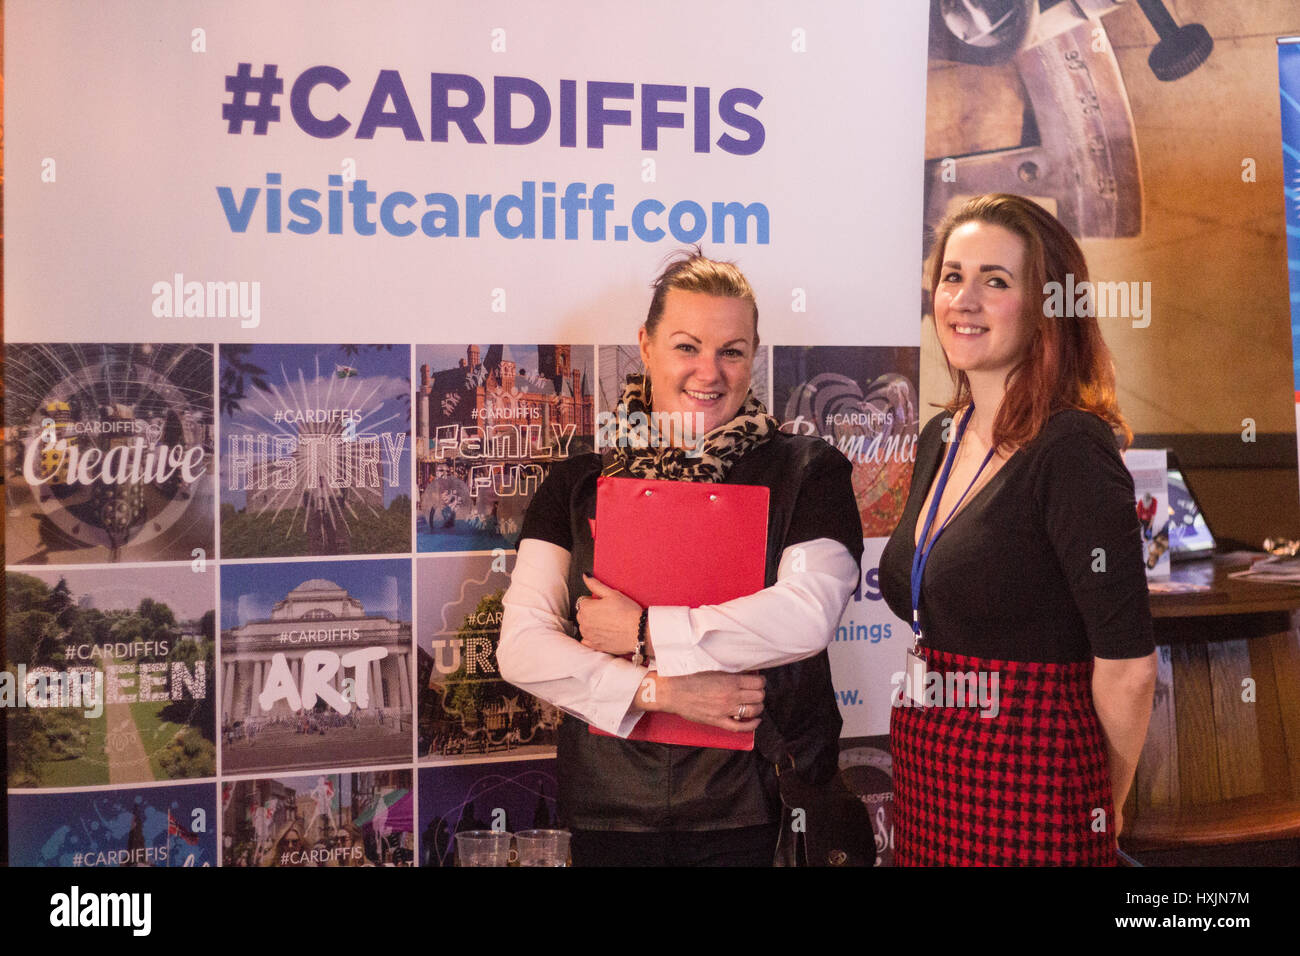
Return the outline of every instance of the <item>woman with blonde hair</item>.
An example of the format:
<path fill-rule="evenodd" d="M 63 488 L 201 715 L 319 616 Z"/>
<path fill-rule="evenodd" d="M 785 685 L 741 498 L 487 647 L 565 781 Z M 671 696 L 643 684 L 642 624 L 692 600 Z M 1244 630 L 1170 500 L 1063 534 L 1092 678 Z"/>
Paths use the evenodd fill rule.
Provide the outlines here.
<path fill-rule="evenodd" d="M 821 438 L 785 434 L 751 390 L 759 318 L 753 290 L 738 267 L 704 257 L 698 250 L 675 257 L 658 277 L 638 343 L 647 373 L 625 383 L 618 436 L 604 456 L 581 455 L 553 466 L 529 507 L 505 604 L 497 660 L 504 679 L 566 711 L 558 741 L 559 814 L 573 833 L 572 854 L 575 865 L 762 866 L 772 863 L 782 811 L 775 766 L 760 750 L 785 751 L 798 778 L 817 786 L 837 773 L 840 720 L 832 688 L 827 646 L 858 579 L 863 537 L 847 459 Z M 592 577 L 596 483 L 603 476 L 765 486 L 769 492 L 763 589 L 723 604 L 697 607 L 643 606 Z M 758 733 L 756 750 L 733 750 L 626 739 L 651 709 L 727 730 Z M 651 579 L 663 569 L 654 527 L 622 529 L 643 539 L 644 574 Z M 635 441 L 622 424 L 647 415 L 669 424 L 653 441 Z M 707 574 L 710 555 L 700 554 L 700 569 Z M 592 735 L 588 724 L 613 735 Z"/>

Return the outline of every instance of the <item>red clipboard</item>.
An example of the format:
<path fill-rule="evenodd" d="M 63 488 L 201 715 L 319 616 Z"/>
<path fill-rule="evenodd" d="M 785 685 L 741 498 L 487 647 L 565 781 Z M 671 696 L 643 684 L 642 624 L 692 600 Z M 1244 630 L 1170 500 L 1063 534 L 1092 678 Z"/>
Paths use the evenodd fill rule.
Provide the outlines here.
<path fill-rule="evenodd" d="M 697 606 L 718 604 L 758 592 L 765 584 L 769 488 L 760 486 L 603 477 L 598 478 L 596 517 L 593 528 L 595 544 L 593 576 L 625 594 L 643 606 Z M 641 718 L 627 739 L 751 751 L 754 746 L 754 733 L 729 731 L 690 721 L 675 714 L 648 712 Z M 613 736 L 590 726 L 592 734 Z"/>

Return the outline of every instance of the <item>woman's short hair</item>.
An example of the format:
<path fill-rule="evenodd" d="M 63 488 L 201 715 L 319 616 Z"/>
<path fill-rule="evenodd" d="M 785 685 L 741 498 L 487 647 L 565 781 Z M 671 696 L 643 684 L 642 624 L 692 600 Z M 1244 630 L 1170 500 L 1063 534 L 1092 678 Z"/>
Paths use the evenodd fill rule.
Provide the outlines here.
<path fill-rule="evenodd" d="M 999 226 L 1020 237 L 1025 243 L 1024 287 L 1025 291 L 1024 319 L 1033 330 L 1026 358 L 1008 373 L 1006 393 L 992 427 L 995 446 L 1021 446 L 1036 437 L 1055 410 L 1074 408 L 1094 413 L 1110 425 L 1122 447 L 1130 445 L 1133 435 L 1119 410 L 1116 397 L 1114 363 L 1095 316 L 1049 316 L 1045 307 L 1049 282 L 1067 286 L 1067 276 L 1073 276 L 1074 289 L 1089 278 L 1086 262 L 1080 247 L 1068 230 L 1043 207 L 1019 195 L 999 193 L 970 198 L 944 221 L 938 229 L 926 276 L 932 298 L 942 277 L 945 247 L 952 232 L 964 223 L 981 222 Z M 955 385 L 954 397 L 944 407 L 952 414 L 972 401 L 967 374 L 949 366 Z"/>
<path fill-rule="evenodd" d="M 754 345 L 758 344 L 758 311 L 754 291 L 735 263 L 711 259 L 705 256 L 700 246 L 683 250 L 672 255 L 661 273 L 651 284 L 654 291 L 645 323 L 646 332 L 654 336 L 664 308 L 668 292 L 675 290 L 743 300 L 751 306 L 754 322 Z"/>

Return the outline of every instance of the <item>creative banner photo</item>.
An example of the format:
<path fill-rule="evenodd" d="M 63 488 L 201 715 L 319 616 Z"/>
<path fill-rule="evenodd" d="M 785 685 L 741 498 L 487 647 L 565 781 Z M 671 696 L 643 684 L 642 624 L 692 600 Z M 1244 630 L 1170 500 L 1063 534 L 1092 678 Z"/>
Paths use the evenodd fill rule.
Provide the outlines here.
<path fill-rule="evenodd" d="M 213 450 L 212 350 L 208 345 L 129 344 L 8 344 L 5 350 L 6 561 L 11 565 L 187 560 L 212 554 Z"/>
<path fill-rule="evenodd" d="M 367 765 L 410 761 L 412 744 L 410 559 L 353 561 L 235 564 L 222 567 L 221 708 L 221 766 L 223 774 Z"/>
<path fill-rule="evenodd" d="M 8 720 L 7 778 L 10 788 L 116 785 L 214 776 L 216 772 L 215 721 L 215 582 L 213 573 L 196 573 L 187 565 L 150 568 L 147 577 L 123 568 L 7 571 L 5 617 L 7 672 L 0 675 L 0 701 Z"/>
<path fill-rule="evenodd" d="M 411 770 L 404 769 L 226 781 L 222 788 L 223 866 L 250 867 L 361 867 L 414 865 L 414 802 Z"/>

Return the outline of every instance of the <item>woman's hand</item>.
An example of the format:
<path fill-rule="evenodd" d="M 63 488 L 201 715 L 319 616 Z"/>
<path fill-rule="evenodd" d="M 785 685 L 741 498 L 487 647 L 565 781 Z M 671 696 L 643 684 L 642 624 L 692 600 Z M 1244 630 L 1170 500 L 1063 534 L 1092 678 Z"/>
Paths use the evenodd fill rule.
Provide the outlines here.
<path fill-rule="evenodd" d="M 747 732 L 755 730 L 764 708 L 765 678 L 757 674 L 733 674 L 722 672 L 707 672 L 669 677 L 651 671 L 642 682 L 633 706 L 646 711 L 663 711 L 677 714 L 689 720 L 732 731 Z"/>
<path fill-rule="evenodd" d="M 1115 814 L 1114 831 L 1117 838 L 1123 825 L 1122 808 L 1130 788 L 1145 739 L 1151 714 L 1153 695 L 1157 674 L 1156 652 L 1145 657 L 1134 659 L 1111 659 L 1095 658 L 1092 685 L 1093 703 L 1106 744 Z"/>
<path fill-rule="evenodd" d="M 593 595 L 579 599 L 576 618 L 584 646 L 616 656 L 631 654 L 636 650 L 641 611 L 641 606 L 618 591 L 603 584 L 590 575 L 583 575 L 584 581 Z"/>

